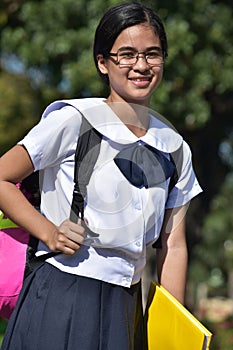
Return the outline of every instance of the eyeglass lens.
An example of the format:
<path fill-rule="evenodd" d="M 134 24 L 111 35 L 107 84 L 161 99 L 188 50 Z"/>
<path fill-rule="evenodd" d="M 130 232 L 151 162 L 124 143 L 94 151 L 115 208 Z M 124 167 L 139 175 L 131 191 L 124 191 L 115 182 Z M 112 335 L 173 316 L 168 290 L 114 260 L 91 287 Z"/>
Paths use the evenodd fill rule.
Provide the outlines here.
<path fill-rule="evenodd" d="M 117 53 L 117 60 L 118 64 L 123 65 L 134 65 L 138 61 L 139 57 L 143 57 L 149 65 L 161 65 L 163 62 L 163 57 L 161 52 L 157 50 L 153 50 L 146 52 L 139 52 L 132 50 L 119 50 Z"/>

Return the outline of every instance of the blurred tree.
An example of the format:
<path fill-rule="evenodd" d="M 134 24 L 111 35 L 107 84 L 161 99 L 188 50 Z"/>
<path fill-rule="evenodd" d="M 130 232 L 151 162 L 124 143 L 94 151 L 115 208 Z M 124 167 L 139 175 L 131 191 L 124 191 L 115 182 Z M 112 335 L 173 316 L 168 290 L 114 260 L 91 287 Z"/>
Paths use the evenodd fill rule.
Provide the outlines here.
<path fill-rule="evenodd" d="M 182 130 L 192 130 L 204 125 L 211 117 L 213 103 L 217 104 L 221 96 L 232 88 L 233 82 L 231 71 L 233 63 L 232 46 L 232 8 L 228 5 L 228 1 L 198 0 L 194 2 L 186 0 L 178 0 L 171 2 L 167 0 L 153 1 L 141 1 L 158 10 L 165 22 L 169 43 L 169 56 L 165 65 L 165 80 L 152 99 L 152 107 L 168 117 Z M 120 1 L 86 0 L 75 1 L 71 0 L 61 0 L 54 6 L 54 0 L 23 0 L 3 0 L 2 8 L 2 61 L 6 67 L 11 61 L 13 55 L 17 55 L 24 70 L 38 87 L 43 89 L 45 84 L 69 96 L 101 95 L 107 91 L 97 76 L 92 57 L 92 44 L 95 29 L 98 19 L 106 8 L 113 4 L 117 4 Z"/>
<path fill-rule="evenodd" d="M 28 80 L 24 76 L 11 74 L 6 72 L 1 72 L 0 77 L 0 103 L 1 107 L 0 116 L 0 156 L 18 141 L 35 123 L 38 119 L 38 108 L 36 96 L 31 87 Z"/>
<path fill-rule="evenodd" d="M 211 107 L 219 101 L 219 97 L 233 88 L 233 78 L 231 72 L 233 64 L 233 50 L 231 37 L 233 33 L 232 16 L 232 8 L 228 6 L 226 1 L 197 0 L 193 2 L 186 0 L 181 0 L 173 1 L 165 0 L 163 1 L 157 1 L 159 8 L 159 12 L 165 20 L 169 43 L 169 54 L 167 62 L 165 66 L 165 82 L 158 91 L 158 96 L 163 95 L 165 99 L 161 107 L 169 115 L 173 116 L 176 125 L 181 129 L 192 130 L 205 125 L 212 115 Z"/>
<path fill-rule="evenodd" d="M 233 171 L 227 175 L 226 179 L 221 188 L 218 195 L 212 201 L 210 211 L 206 218 L 202 231 L 203 237 L 201 243 L 196 245 L 194 252 L 194 258 L 190 270 L 192 281 L 199 283 L 205 282 L 208 286 L 210 295 L 225 295 L 226 297 L 233 298 L 233 224 L 232 207 L 233 185 Z"/>
<path fill-rule="evenodd" d="M 101 93 L 103 86 L 97 75 L 92 58 L 92 46 L 95 27 L 99 18 L 107 6 L 115 1 L 89 1 L 59 0 L 54 7 L 54 0 L 33 1 L 29 0 L 21 1 L 13 1 L 3 1 L 5 8 L 3 9 L 5 21 L 2 31 L 2 59 L 6 67 L 11 61 L 13 55 L 17 55 L 24 70 L 37 87 L 43 89 L 45 84 L 67 95 L 84 96 L 82 95 Z"/>

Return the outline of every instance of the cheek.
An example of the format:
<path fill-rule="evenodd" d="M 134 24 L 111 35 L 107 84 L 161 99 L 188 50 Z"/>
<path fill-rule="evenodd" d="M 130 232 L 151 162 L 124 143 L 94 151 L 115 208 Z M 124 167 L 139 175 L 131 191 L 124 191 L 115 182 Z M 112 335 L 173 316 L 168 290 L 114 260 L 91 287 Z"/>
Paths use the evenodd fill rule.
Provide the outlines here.
<path fill-rule="evenodd" d="M 116 69 L 119 67 L 111 67 L 111 69 L 108 69 L 108 73 L 110 84 L 111 85 L 119 85 L 119 86 L 123 84 L 123 80 L 127 81 L 128 73 L 129 72 L 125 69 Z"/>
<path fill-rule="evenodd" d="M 126 85 L 121 81 L 123 80 L 119 78 L 117 79 L 110 75 L 109 78 L 109 85 L 110 89 L 120 93 L 120 91 L 122 91 L 124 86 Z"/>
<path fill-rule="evenodd" d="M 156 87 L 159 85 L 162 80 L 163 76 L 163 70 L 162 68 L 159 72 L 155 72 L 154 77 L 156 82 L 155 83 Z"/>
<path fill-rule="evenodd" d="M 159 80 L 158 78 L 160 84 L 161 80 L 162 82 L 163 76 L 163 70 L 162 70 L 159 75 Z"/>

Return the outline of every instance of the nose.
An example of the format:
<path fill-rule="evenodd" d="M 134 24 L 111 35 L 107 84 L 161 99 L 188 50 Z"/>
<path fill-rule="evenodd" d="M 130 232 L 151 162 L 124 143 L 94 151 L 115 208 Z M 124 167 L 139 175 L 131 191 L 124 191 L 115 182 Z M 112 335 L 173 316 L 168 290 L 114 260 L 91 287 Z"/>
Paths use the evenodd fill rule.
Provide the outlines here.
<path fill-rule="evenodd" d="M 145 54 L 143 53 L 138 53 L 137 58 L 137 60 L 134 66 L 134 69 L 139 70 L 143 70 L 143 71 L 147 70 L 149 65 L 148 65 Z"/>

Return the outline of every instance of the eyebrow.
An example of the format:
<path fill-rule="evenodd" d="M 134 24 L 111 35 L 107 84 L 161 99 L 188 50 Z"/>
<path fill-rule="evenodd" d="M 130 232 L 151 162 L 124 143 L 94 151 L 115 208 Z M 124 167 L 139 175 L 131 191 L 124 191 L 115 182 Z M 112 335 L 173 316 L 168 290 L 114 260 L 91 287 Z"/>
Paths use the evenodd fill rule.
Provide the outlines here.
<path fill-rule="evenodd" d="M 138 51 L 135 47 L 127 46 L 123 46 L 125 47 L 120 47 L 118 50 L 118 51 L 129 50 L 137 51 L 138 53 Z M 161 52 L 162 52 L 162 48 L 157 46 L 152 46 L 145 49 L 147 50 L 145 50 L 146 52 L 149 51 L 155 50 Z"/>

